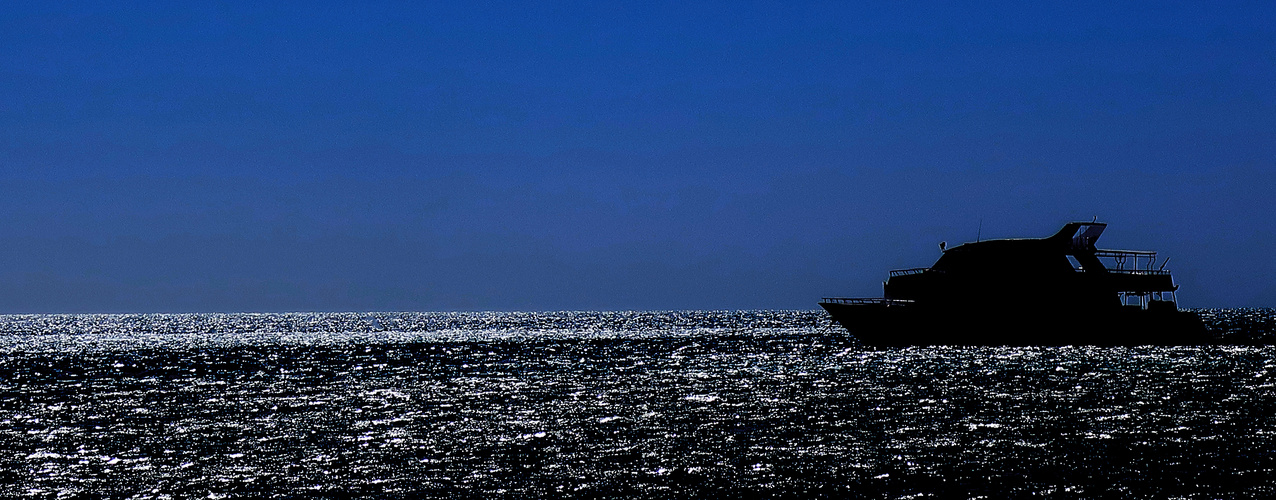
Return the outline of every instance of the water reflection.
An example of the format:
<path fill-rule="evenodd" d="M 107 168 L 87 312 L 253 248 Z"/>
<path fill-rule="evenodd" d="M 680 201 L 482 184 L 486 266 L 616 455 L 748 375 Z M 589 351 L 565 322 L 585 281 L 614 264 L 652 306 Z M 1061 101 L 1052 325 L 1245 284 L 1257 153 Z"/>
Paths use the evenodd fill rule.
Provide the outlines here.
<path fill-rule="evenodd" d="M 0 318 L 0 461 L 0 495 L 7 497 L 341 497 L 478 496 L 483 497 L 862 496 L 895 498 L 931 494 L 964 498 L 1042 495 L 1055 498 L 1202 496 L 1267 497 L 1274 493 L 1274 352 L 1268 347 L 1154 348 L 929 348 L 864 351 L 815 312 L 655 313 L 21 316 Z M 1211 311 L 1211 320 L 1230 328 L 1271 328 L 1271 310 Z"/>

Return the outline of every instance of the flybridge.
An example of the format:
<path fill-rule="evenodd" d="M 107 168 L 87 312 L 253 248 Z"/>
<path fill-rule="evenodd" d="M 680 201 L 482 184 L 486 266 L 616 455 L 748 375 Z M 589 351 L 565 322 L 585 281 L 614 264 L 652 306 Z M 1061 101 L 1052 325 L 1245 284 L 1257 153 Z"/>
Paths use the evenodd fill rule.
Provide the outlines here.
<path fill-rule="evenodd" d="M 1071 233 L 1068 255 L 1076 259 L 1080 266 L 1075 266 L 1076 272 L 1086 272 L 1088 266 L 1096 272 L 1110 275 L 1109 281 L 1123 305 L 1136 305 L 1146 309 L 1155 302 L 1172 304 L 1176 302 L 1175 292 L 1178 287 L 1173 281 L 1169 271 L 1164 269 L 1168 259 L 1156 268 L 1157 251 L 1096 249 L 1095 243 L 1106 227 L 1106 223 L 1093 223 L 1076 222 L 1069 224 L 1053 238 L 1057 238 Z M 1109 260 L 1105 264 L 1101 259 Z"/>
<path fill-rule="evenodd" d="M 1111 265 L 1103 265 L 1104 271 L 1133 274 L 1158 274 L 1162 273 L 1167 260 L 1157 269 L 1153 269 L 1156 263 L 1157 251 L 1131 250 L 1098 249 L 1094 246 L 1098 239 L 1106 228 L 1107 224 L 1095 222 L 1088 223 L 1082 222 L 1074 222 L 1069 224 L 1051 239 L 1056 239 L 1071 234 L 1070 242 L 1067 254 L 1074 257 L 1093 256 L 1099 258 L 1111 259 Z"/>

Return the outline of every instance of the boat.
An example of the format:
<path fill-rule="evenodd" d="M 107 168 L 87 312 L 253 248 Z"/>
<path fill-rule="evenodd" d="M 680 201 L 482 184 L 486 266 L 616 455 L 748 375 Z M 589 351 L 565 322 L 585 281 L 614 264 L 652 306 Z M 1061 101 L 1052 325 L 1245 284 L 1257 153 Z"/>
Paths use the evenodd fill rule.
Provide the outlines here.
<path fill-rule="evenodd" d="M 1165 268 L 1168 258 L 1158 266 L 1156 251 L 1097 249 L 1096 242 L 1108 224 L 1096 221 L 1067 223 L 1051 237 L 983 240 L 949 247 L 941 243 L 941 256 L 931 267 L 890 271 L 881 298 L 827 297 L 819 303 L 833 319 L 864 345 L 881 347 L 945 345 L 962 346 L 1053 346 L 1076 345 L 1113 346 L 1164 345 L 1204 345 L 1216 343 L 1196 313 L 1178 309 L 1173 276 Z"/>

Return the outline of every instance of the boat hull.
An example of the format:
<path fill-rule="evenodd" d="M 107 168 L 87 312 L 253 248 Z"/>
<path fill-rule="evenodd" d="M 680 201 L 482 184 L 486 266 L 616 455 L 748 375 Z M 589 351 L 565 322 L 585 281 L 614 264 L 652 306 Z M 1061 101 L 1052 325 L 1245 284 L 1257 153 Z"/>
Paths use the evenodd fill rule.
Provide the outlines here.
<path fill-rule="evenodd" d="M 1196 313 L 1174 310 L 1151 310 L 1135 307 L 1117 307 L 1080 313 L 1074 310 L 1044 309 L 938 308 L 905 303 L 856 303 L 820 302 L 821 306 L 852 335 L 866 345 L 884 347 L 943 345 L 960 346 L 1064 346 L 1068 345 L 1127 346 L 1155 345 L 1162 346 L 1212 345 L 1218 342 L 1209 333 Z"/>

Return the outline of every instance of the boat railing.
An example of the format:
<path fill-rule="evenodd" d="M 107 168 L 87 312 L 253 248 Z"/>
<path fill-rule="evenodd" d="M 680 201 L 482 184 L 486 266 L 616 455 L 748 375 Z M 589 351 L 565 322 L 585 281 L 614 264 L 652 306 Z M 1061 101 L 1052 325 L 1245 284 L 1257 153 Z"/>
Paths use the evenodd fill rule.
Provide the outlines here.
<path fill-rule="evenodd" d="M 1156 257 L 1157 251 L 1131 250 L 1098 249 L 1096 249 L 1093 254 L 1098 257 Z"/>
<path fill-rule="evenodd" d="M 1137 275 L 1169 275 L 1172 273 L 1168 270 L 1142 269 L 1109 269 L 1108 272 L 1113 273 Z"/>
<path fill-rule="evenodd" d="M 1172 273 L 1168 270 L 1146 269 L 1106 269 L 1107 273 L 1131 275 L 1169 275 Z M 1074 271 L 1081 272 L 1085 272 L 1084 268 L 1078 268 Z"/>
<path fill-rule="evenodd" d="M 1157 256 L 1157 251 L 1121 250 L 1099 249 L 1094 251 L 1095 257 L 1110 258 L 1114 266 L 1109 266 L 1109 272 L 1123 272 L 1127 269 L 1131 270 L 1150 271 L 1157 269 L 1164 269 L 1168 259 L 1156 268 Z M 1152 273 L 1139 273 L 1143 274 L 1154 274 Z"/>
<path fill-rule="evenodd" d="M 851 304 L 881 304 L 885 305 L 898 304 L 909 304 L 914 302 L 913 300 L 899 299 L 871 298 L 855 298 L 833 297 L 825 297 L 820 300 L 826 303 Z"/>
<path fill-rule="evenodd" d="M 889 275 L 892 277 L 898 276 L 920 274 L 934 271 L 930 268 L 914 268 L 910 269 L 905 269 L 893 270 L 889 271 Z"/>

